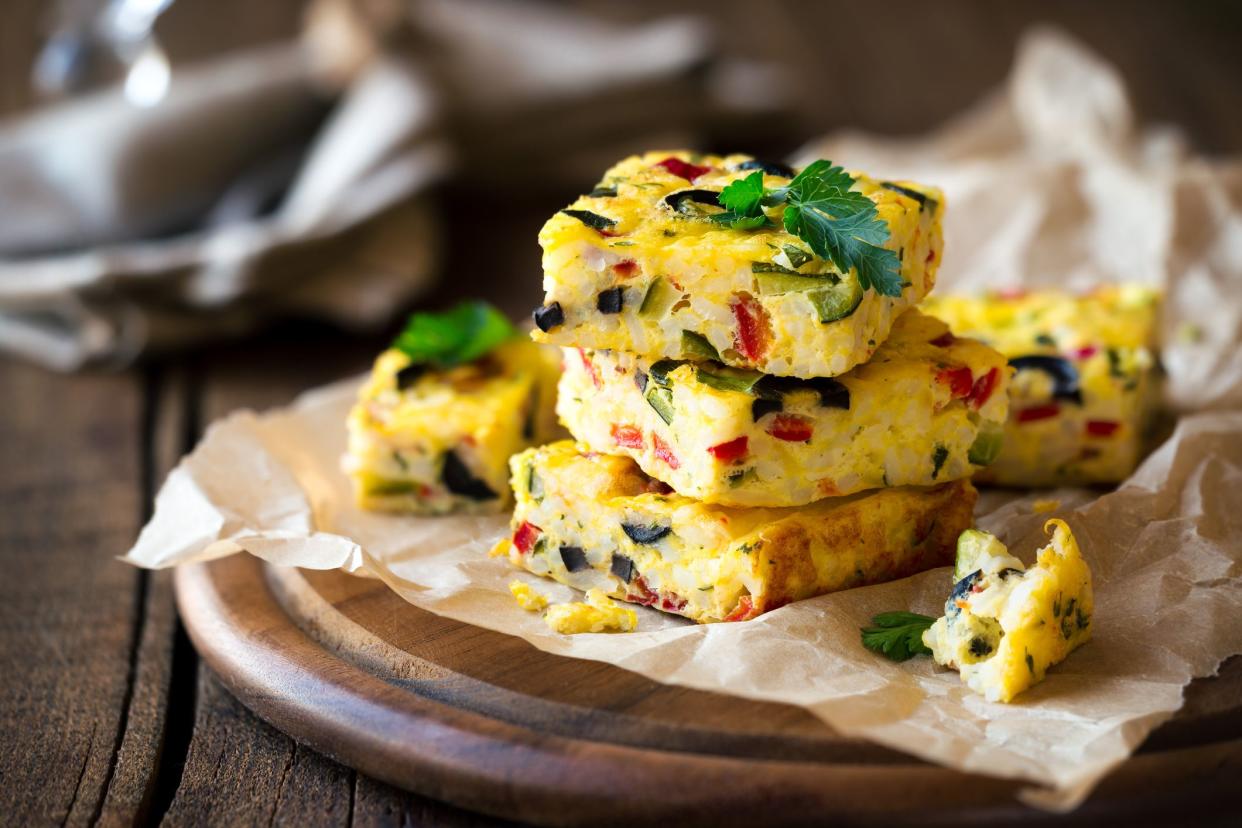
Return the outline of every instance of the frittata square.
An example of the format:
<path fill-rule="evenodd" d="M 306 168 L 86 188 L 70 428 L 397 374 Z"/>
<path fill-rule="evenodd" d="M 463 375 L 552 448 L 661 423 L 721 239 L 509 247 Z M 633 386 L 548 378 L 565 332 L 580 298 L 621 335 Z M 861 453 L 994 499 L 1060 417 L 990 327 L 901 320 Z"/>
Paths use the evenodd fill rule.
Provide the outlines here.
<path fill-rule="evenodd" d="M 864 287 L 855 268 L 842 269 L 813 253 L 807 242 L 772 221 L 756 229 L 737 229 L 713 220 L 721 215 L 720 193 L 726 186 L 761 171 L 767 188 L 788 187 L 796 172 L 783 165 L 759 162 L 746 155 L 721 156 L 657 152 L 625 159 L 607 172 L 597 188 L 551 218 L 542 229 L 545 304 L 536 313 L 536 340 L 566 346 L 627 351 L 653 360 L 701 355 L 705 349 L 724 364 L 778 375 L 808 378 L 836 376 L 867 360 L 888 335 L 895 318 L 931 291 L 941 256 L 944 198 L 940 190 L 907 182 L 884 182 L 857 175 L 853 188 L 872 201 L 888 237 L 882 247 L 896 254 L 902 288 L 892 297 Z"/>
<path fill-rule="evenodd" d="M 670 485 L 677 493 L 707 502 L 738 506 L 799 506 L 822 498 L 889 486 L 926 486 L 970 476 L 994 457 L 1007 412 L 1009 369 L 1002 354 L 974 340 L 955 338 L 942 321 L 910 309 L 896 320 L 891 335 L 868 362 L 839 377 L 810 380 L 777 377 L 700 361 L 650 360 L 619 352 L 565 349 L 565 368 L 559 387 L 557 413 L 572 435 L 592 451 L 629 456 L 648 474 Z"/>
<path fill-rule="evenodd" d="M 715 506 L 670 493 L 665 485 L 644 474 L 630 458 L 589 453 L 568 440 L 525 451 L 511 460 L 515 505 L 509 554 L 513 564 L 584 591 L 597 587 L 611 596 L 705 622 L 746 620 L 790 602 L 837 590 L 890 580 L 951 562 L 955 538 L 971 524 L 976 494 L 968 479 L 929 488 L 892 488 L 849 497 L 827 499 L 802 508 L 776 509 Z"/>
<path fill-rule="evenodd" d="M 559 431 L 555 414 L 555 388 L 559 373 L 559 355 L 556 350 L 535 344 L 523 336 L 504 343 L 481 359 L 443 370 L 411 365 L 409 356 L 394 348 L 380 355 L 348 418 L 348 451 L 343 465 L 353 480 L 358 506 L 372 510 L 420 514 L 477 513 L 500 511 L 509 504 L 508 463 L 510 456 L 529 446 L 555 439 Z"/>
<path fill-rule="evenodd" d="M 1013 486 L 1053 486 L 1121 482 L 1133 471 L 1142 455 L 1144 435 L 1155 399 L 1152 347 L 1158 292 L 1140 285 L 1103 286 L 1087 294 L 1076 295 L 1060 291 L 933 297 L 923 307 L 947 322 L 956 334 L 979 338 L 1001 351 L 1017 371 L 1010 388 L 1011 405 L 1002 448 L 996 461 L 975 479 Z"/>

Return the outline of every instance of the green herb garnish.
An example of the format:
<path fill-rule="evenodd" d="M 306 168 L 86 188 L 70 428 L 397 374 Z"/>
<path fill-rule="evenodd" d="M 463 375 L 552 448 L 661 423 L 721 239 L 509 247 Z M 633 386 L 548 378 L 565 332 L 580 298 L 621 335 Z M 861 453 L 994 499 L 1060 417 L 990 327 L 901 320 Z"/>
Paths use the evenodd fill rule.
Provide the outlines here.
<path fill-rule="evenodd" d="M 764 187 L 762 171 L 733 182 L 721 191 L 720 202 L 727 212 L 712 216 L 711 220 L 741 230 L 764 227 L 770 222 L 763 208 L 784 205 L 782 221 L 786 231 L 801 238 L 818 257 L 831 261 L 843 274 L 854 268 L 863 290 L 871 288 L 886 296 L 901 296 L 900 260 L 894 252 L 881 246 L 890 236 L 888 226 L 880 220 L 874 203 L 864 195 L 851 189 L 856 179 L 829 161 L 818 160 L 806 167 L 785 187 L 770 190 Z"/>
<path fill-rule="evenodd" d="M 830 260 L 844 273 L 855 267 L 861 287 L 874 289 L 881 294 L 895 297 L 901 295 L 902 285 L 898 259 L 895 253 L 879 246 L 889 239 L 887 224 L 878 219 L 875 204 L 863 194 L 851 190 L 855 180 L 840 167 L 834 166 L 829 161 L 818 160 L 807 167 L 789 184 L 783 221 L 786 230 L 800 237 L 819 257 Z"/>
<path fill-rule="evenodd" d="M 936 619 L 925 615 L 901 611 L 877 614 L 872 620 L 874 626 L 861 629 L 861 638 L 863 646 L 894 661 L 905 661 L 917 655 L 931 655 L 931 650 L 922 642 L 922 635 L 925 630 L 929 629 Z"/>
<path fill-rule="evenodd" d="M 762 206 L 766 191 L 763 185 L 763 171 L 756 171 L 749 176 L 732 182 L 721 191 L 719 201 L 725 212 L 712 216 L 711 221 L 727 225 L 734 229 L 743 230 L 757 229 L 771 223 L 762 210 Z"/>
<path fill-rule="evenodd" d="M 412 364 L 428 364 L 441 368 L 451 367 L 478 359 L 517 334 L 517 330 L 504 314 L 485 302 L 476 301 L 463 303 L 448 311 L 440 313 L 418 313 L 411 315 L 404 329 L 393 342 L 393 347 L 409 356 Z"/>
<path fill-rule="evenodd" d="M 932 455 L 933 467 L 932 479 L 935 480 L 947 459 L 949 454 L 949 449 L 945 446 L 941 444 L 937 444 Z"/>

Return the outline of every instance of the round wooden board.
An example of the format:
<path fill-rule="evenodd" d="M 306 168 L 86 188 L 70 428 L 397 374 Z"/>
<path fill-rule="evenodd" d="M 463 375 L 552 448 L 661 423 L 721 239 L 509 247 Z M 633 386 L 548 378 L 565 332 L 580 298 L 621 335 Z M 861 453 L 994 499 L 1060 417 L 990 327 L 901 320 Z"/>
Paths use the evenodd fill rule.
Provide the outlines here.
<path fill-rule="evenodd" d="M 497 816 L 548 825 L 631 824 L 658 820 L 680 824 L 948 824 L 1046 821 L 1055 817 L 1017 803 L 1015 783 L 952 772 L 868 743 L 842 738 L 802 709 L 663 685 L 610 665 L 545 654 L 520 639 L 456 622 L 410 606 L 378 581 L 329 572 L 282 569 L 242 555 L 178 569 L 175 582 L 181 615 L 197 649 L 232 691 L 258 715 L 305 744 L 374 777 L 436 799 Z M 1070 821 L 1228 815 L 1242 800 L 1242 659 L 1233 659 L 1216 678 L 1192 684 L 1184 710 L 1153 734 L 1141 751 L 1106 780 Z"/>

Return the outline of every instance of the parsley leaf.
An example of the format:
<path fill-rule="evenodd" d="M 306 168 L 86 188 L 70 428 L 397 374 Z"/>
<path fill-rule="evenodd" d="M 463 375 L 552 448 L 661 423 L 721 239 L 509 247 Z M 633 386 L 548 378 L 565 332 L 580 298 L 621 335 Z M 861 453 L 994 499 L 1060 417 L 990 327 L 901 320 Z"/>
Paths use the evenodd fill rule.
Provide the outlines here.
<path fill-rule="evenodd" d="M 875 626 L 861 629 L 861 638 L 863 646 L 894 661 L 905 661 L 917 655 L 930 655 L 932 650 L 922 643 L 922 633 L 932 625 L 936 619 L 924 615 L 901 611 L 877 614 L 871 621 Z"/>
<path fill-rule="evenodd" d="M 711 216 L 710 220 L 719 224 L 724 224 L 736 230 L 751 230 L 770 225 L 770 221 L 761 208 L 768 193 L 763 186 L 763 171 L 757 171 L 746 178 L 736 180 L 728 185 L 720 192 L 719 201 L 725 212 Z"/>
<path fill-rule="evenodd" d="M 863 194 L 850 190 L 855 180 L 840 167 L 819 159 L 807 167 L 793 179 L 787 189 L 783 221 L 786 230 L 804 240 L 819 257 L 830 260 L 845 274 L 853 267 L 863 289 L 873 288 L 884 296 L 901 296 L 902 285 L 897 254 L 880 246 L 890 237 L 888 227 L 878 216 L 874 203 Z"/>
<path fill-rule="evenodd" d="M 762 171 L 757 171 L 745 178 L 734 181 L 725 187 L 720 194 L 720 203 L 722 207 L 739 215 L 748 217 L 761 215 L 761 203 L 764 196 L 763 175 Z"/>
<path fill-rule="evenodd" d="M 411 364 L 429 364 L 439 368 L 449 367 L 478 359 L 517 334 L 517 330 L 504 314 L 485 302 L 476 301 L 463 303 L 444 313 L 417 313 L 412 315 L 392 346 L 410 356 Z"/>

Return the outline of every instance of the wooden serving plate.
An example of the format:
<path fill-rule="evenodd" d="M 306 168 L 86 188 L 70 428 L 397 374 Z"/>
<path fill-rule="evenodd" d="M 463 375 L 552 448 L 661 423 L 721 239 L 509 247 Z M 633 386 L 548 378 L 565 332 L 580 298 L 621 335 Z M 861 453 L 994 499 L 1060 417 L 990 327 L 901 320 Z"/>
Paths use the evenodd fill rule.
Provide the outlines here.
<path fill-rule="evenodd" d="M 843 738 L 802 709 L 659 684 L 610 665 L 546 654 L 518 638 L 449 620 L 409 605 L 378 581 L 330 572 L 282 569 L 241 555 L 178 569 L 175 584 L 182 618 L 199 652 L 238 698 L 260 716 L 304 744 L 383 781 L 456 805 L 505 818 L 552 825 L 671 824 L 994 824 L 1003 820 L 1037 824 L 1057 817 L 1025 806 L 1014 798 L 1021 784 L 951 771 L 869 743 Z M 1192 684 L 1184 710 L 1153 734 L 1141 751 L 1108 778 L 1070 820 L 1223 817 L 1242 800 L 1242 659 L 1233 659 L 1216 678 Z"/>

